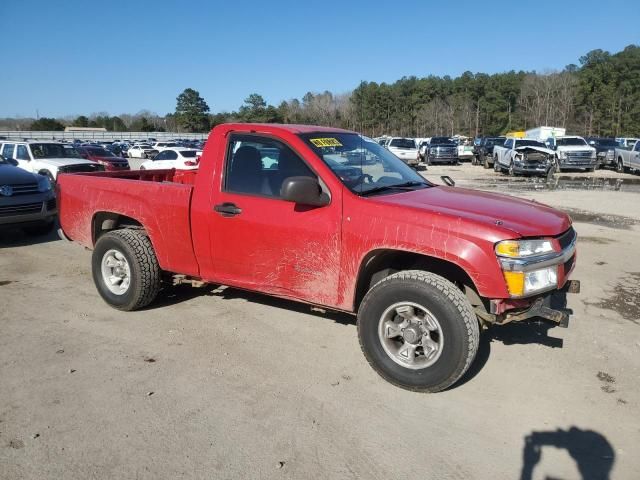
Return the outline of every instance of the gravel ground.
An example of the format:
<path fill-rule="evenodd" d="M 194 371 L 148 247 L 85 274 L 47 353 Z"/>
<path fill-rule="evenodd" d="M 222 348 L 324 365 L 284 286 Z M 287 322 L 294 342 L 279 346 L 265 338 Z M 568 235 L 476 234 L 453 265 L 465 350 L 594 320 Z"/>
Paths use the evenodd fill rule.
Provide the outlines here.
<path fill-rule="evenodd" d="M 513 179 L 467 164 L 453 167 L 431 167 L 423 174 L 439 183 L 438 175 L 451 175 L 460 187 L 482 188 L 534 199 L 570 211 L 579 234 L 579 260 L 573 277 L 582 280 L 582 293 L 568 298 L 574 312 L 568 329 L 551 328 L 545 323 L 511 325 L 484 332 L 477 360 L 459 385 L 435 395 L 409 393 L 385 383 L 368 366 L 359 348 L 352 316 L 316 312 L 303 305 L 225 288 L 167 290 L 150 309 L 127 314 L 110 309 L 97 295 L 90 276 L 90 252 L 54 237 L 28 238 L 16 232 L 0 235 L 0 479 L 177 478 L 436 478 L 441 479 L 594 478 L 635 479 L 640 471 L 639 442 L 640 392 L 640 222 L 638 176 L 605 172 L 564 174 L 550 185 L 521 178 Z"/>

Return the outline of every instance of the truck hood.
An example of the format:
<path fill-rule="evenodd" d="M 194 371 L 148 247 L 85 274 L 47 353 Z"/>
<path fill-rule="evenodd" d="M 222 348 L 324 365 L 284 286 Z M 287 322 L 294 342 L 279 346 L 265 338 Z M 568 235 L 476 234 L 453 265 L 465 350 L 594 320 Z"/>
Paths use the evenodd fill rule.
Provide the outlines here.
<path fill-rule="evenodd" d="M 540 152 L 545 154 L 552 155 L 554 154 L 554 150 L 542 147 L 532 146 L 520 146 L 522 147 L 517 147 L 516 146 L 515 151 L 519 152 L 534 151 Z"/>
<path fill-rule="evenodd" d="M 389 195 L 369 197 L 373 200 L 385 204 L 403 206 L 420 210 L 433 215 L 445 215 L 481 223 L 494 228 L 511 230 L 516 236 L 527 237 L 555 236 L 564 232 L 571 226 L 571 219 L 567 214 L 542 204 L 510 196 L 454 187 L 436 186 L 429 188 Z"/>
<path fill-rule="evenodd" d="M 5 185 L 11 185 L 32 184 L 37 182 L 37 177 L 33 174 L 21 168 L 10 165 L 0 164 L 0 186 Z"/>
<path fill-rule="evenodd" d="M 570 146 L 558 146 L 556 150 L 566 152 L 585 151 L 595 151 L 595 148 L 591 146 L 583 145 L 577 146 L 579 145 L 574 145 Z"/>
<path fill-rule="evenodd" d="M 55 167 L 61 167 L 73 165 L 88 164 L 95 164 L 95 162 L 81 158 L 37 158 L 35 161 L 41 164 L 47 165 Z"/>

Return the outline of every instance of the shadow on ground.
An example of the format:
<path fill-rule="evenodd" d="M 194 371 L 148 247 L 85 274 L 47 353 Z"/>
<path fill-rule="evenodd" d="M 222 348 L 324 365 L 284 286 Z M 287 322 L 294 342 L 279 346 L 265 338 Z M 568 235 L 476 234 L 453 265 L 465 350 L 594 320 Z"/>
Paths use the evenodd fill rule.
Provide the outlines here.
<path fill-rule="evenodd" d="M 531 480 L 536 467 L 541 461 L 543 447 L 553 447 L 557 449 L 564 449 L 572 457 L 581 476 L 582 480 L 608 480 L 615 460 L 615 454 L 612 446 L 603 434 L 590 430 L 583 430 L 576 427 L 572 427 L 567 430 L 561 430 L 532 432 L 524 438 L 523 463 L 520 480 Z M 558 478 L 546 476 L 547 479 Z"/>
<path fill-rule="evenodd" d="M 57 233 L 57 222 L 52 231 L 46 234 L 42 235 L 29 234 L 18 228 L 10 228 L 6 227 L 0 230 L 0 249 L 10 247 L 18 247 L 38 244 L 59 241 L 60 239 Z"/>

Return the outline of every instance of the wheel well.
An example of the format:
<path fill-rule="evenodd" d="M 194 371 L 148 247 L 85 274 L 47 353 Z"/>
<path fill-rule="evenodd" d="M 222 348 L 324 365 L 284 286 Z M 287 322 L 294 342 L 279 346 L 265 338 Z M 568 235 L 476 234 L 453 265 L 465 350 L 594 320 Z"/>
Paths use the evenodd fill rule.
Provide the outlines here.
<path fill-rule="evenodd" d="M 94 215 L 92 226 L 93 243 L 95 244 L 101 235 L 110 231 L 124 228 L 137 229 L 144 229 L 141 223 L 135 219 L 127 216 L 111 212 L 99 212 Z"/>
<path fill-rule="evenodd" d="M 391 250 L 377 250 L 369 254 L 361 264 L 356 286 L 354 305 L 354 311 L 357 311 L 364 297 L 371 287 L 384 278 L 401 270 L 423 270 L 439 275 L 455 284 L 468 298 L 472 305 L 479 305 L 483 303 L 471 278 L 462 268 L 451 262 L 434 257 L 415 253 Z"/>

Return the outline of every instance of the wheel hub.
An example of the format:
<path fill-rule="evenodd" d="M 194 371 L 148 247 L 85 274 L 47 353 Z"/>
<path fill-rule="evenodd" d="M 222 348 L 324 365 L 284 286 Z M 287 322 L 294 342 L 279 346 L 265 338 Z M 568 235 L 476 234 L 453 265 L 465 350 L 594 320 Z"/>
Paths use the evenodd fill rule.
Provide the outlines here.
<path fill-rule="evenodd" d="M 411 302 L 401 302 L 392 305 L 384 311 L 380 319 L 378 333 L 381 344 L 386 354 L 396 363 L 406 368 L 413 369 L 420 369 L 429 367 L 437 361 L 442 351 L 444 338 L 441 326 L 436 318 L 424 306 Z"/>
<path fill-rule="evenodd" d="M 128 262 L 123 253 L 115 249 L 112 249 L 105 252 L 102 259 L 101 266 L 102 279 L 104 284 L 113 294 L 122 295 L 128 291 L 130 284 L 130 267 Z"/>
<path fill-rule="evenodd" d="M 412 344 L 416 344 L 420 343 L 423 334 L 421 330 L 418 325 L 412 325 L 406 328 L 405 328 L 402 334 L 403 339 L 407 342 Z"/>

